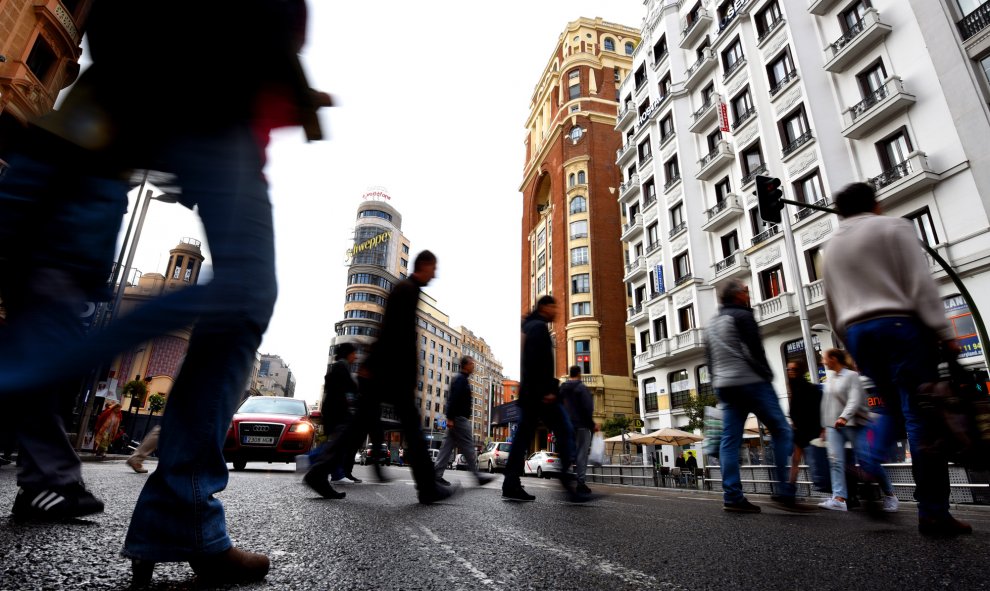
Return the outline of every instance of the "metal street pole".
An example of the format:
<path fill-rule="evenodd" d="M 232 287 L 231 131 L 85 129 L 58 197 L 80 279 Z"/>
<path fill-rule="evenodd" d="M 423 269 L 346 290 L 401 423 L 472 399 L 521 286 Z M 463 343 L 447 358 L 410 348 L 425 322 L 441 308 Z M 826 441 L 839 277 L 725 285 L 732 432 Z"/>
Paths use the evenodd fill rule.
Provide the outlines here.
<path fill-rule="evenodd" d="M 803 283 L 800 276 L 797 261 L 797 253 L 791 226 L 789 213 L 785 210 L 782 216 L 782 223 L 784 230 L 784 239 L 788 254 L 789 270 L 797 285 L 796 293 L 799 307 L 799 317 L 811 384 L 819 385 L 818 372 L 818 360 L 813 346 L 812 335 L 809 323 Z"/>

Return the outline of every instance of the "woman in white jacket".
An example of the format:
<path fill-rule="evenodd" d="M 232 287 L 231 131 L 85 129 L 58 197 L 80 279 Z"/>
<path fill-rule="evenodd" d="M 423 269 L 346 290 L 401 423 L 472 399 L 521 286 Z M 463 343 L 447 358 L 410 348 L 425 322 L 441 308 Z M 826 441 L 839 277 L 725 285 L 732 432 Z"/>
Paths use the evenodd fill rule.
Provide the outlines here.
<path fill-rule="evenodd" d="M 833 496 L 819 504 L 822 509 L 846 511 L 847 487 L 845 477 L 845 445 L 847 441 L 851 444 L 858 460 L 866 473 L 876 478 L 883 493 L 883 512 L 897 512 L 898 501 L 885 471 L 880 465 L 866 466 L 871 454 L 865 453 L 869 446 L 869 411 L 859 373 L 851 369 L 851 364 L 845 351 L 838 349 L 830 349 L 824 353 L 824 364 L 833 373 L 825 383 L 821 406 L 821 418 L 829 455 Z"/>

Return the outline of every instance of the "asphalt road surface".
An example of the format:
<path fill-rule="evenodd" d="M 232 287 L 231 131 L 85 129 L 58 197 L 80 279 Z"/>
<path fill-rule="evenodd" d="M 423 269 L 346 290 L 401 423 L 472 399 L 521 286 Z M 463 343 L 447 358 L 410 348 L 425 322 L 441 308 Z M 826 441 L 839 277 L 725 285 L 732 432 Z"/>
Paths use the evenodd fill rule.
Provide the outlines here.
<path fill-rule="evenodd" d="M 765 509 L 761 515 L 724 514 L 718 494 L 596 486 L 600 498 L 584 506 L 566 503 L 556 482 L 525 478 L 525 487 L 539 498 L 533 503 L 514 503 L 500 499 L 500 481 L 478 489 L 467 472 L 447 471 L 447 479 L 467 485 L 462 496 L 431 506 L 418 506 L 408 468 L 388 468 L 392 484 L 371 484 L 370 468 L 355 467 L 366 483 L 340 486 L 349 493 L 343 501 L 321 500 L 303 485 L 291 465 L 248 464 L 248 471 L 232 473 L 228 489 L 220 494 L 226 506 L 231 537 L 238 546 L 270 555 L 273 567 L 265 582 L 244 589 L 574 589 L 583 590 L 764 589 L 812 590 L 845 589 L 989 589 L 990 513 L 976 508 L 956 510 L 956 515 L 974 524 L 974 535 L 948 540 L 931 540 L 918 535 L 913 505 L 906 504 L 886 521 L 876 521 L 859 512 L 795 515 L 772 508 L 765 496 L 750 497 Z M 107 503 L 106 512 L 83 524 L 20 525 L 0 518 L 0 589 L 127 589 L 131 565 L 117 555 L 138 493 L 147 475 L 134 474 L 122 461 L 107 461 L 83 466 L 88 486 Z M 197 589 L 196 578 L 186 563 L 172 563 L 156 567 L 153 589 Z M 8 513 L 16 490 L 12 468 L 0 468 L 0 512 Z"/>

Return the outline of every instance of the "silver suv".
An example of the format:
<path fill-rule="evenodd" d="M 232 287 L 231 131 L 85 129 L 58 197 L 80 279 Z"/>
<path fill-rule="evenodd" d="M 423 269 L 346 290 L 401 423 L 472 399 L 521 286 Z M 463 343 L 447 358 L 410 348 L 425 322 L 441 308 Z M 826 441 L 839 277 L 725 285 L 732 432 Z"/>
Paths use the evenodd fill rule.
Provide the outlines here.
<path fill-rule="evenodd" d="M 479 470 L 486 470 L 492 474 L 497 470 L 503 470 L 507 463 L 512 444 L 508 442 L 490 442 L 482 453 L 478 457 L 478 466 Z"/>

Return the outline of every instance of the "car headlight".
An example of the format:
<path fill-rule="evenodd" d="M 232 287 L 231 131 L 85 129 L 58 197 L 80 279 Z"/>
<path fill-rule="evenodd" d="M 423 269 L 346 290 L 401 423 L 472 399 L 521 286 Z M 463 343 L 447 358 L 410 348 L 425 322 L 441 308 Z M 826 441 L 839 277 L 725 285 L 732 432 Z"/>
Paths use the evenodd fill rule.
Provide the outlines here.
<path fill-rule="evenodd" d="M 304 422 L 294 423 L 289 429 L 289 432 L 293 432 L 305 434 L 313 431 L 313 427 L 310 423 Z"/>

